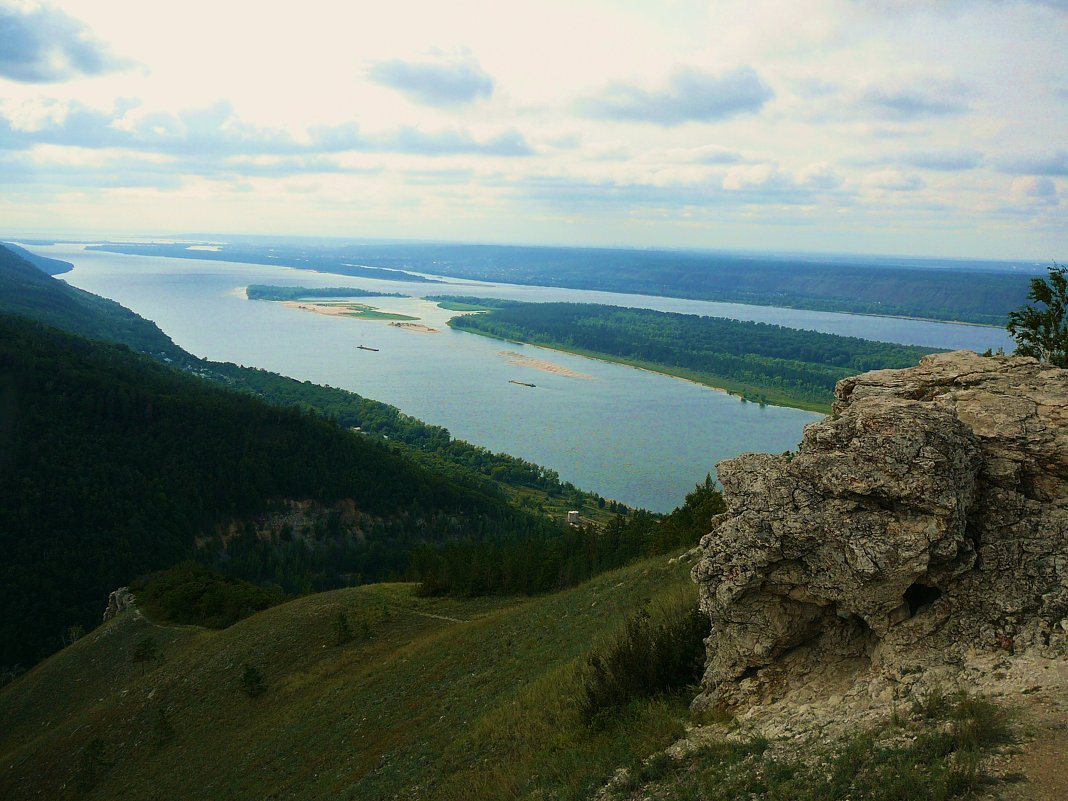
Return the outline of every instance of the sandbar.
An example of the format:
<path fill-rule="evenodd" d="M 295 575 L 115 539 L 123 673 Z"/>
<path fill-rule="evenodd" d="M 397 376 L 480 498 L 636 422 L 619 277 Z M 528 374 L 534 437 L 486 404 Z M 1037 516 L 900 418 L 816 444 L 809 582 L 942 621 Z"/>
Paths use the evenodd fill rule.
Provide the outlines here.
<path fill-rule="evenodd" d="M 502 351 L 497 354 L 503 357 L 511 364 L 530 368 L 566 377 L 590 380 L 593 376 L 573 370 L 546 360 L 527 356 L 513 351 Z"/>
<path fill-rule="evenodd" d="M 389 325 L 411 331 L 421 333 L 429 333 L 433 334 L 440 333 L 439 330 L 422 324 L 405 322 L 391 322 Z"/>

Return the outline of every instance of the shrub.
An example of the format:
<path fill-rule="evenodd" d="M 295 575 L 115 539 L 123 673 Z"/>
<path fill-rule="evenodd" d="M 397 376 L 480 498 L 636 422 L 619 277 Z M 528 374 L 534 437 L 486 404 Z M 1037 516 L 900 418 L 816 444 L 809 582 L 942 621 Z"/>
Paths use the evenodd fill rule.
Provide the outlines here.
<path fill-rule="evenodd" d="M 241 619 L 286 600 L 284 595 L 278 587 L 265 587 L 226 577 L 196 562 L 187 561 L 133 584 L 139 606 L 152 618 L 182 624 L 190 624 L 219 629 L 227 627 Z"/>
<path fill-rule="evenodd" d="M 577 704 L 582 717 L 588 722 L 635 699 L 660 695 L 694 684 L 700 679 L 705 658 L 704 641 L 710 630 L 709 619 L 694 606 L 692 600 L 680 598 L 666 607 L 658 608 L 655 620 L 646 603 L 626 619 L 623 631 L 618 637 L 588 657 L 585 670 L 581 673 Z"/>
<path fill-rule="evenodd" d="M 240 682 L 242 690 L 251 698 L 256 698 L 264 694 L 267 690 L 267 686 L 264 678 L 261 672 L 255 667 L 246 663 Z"/>

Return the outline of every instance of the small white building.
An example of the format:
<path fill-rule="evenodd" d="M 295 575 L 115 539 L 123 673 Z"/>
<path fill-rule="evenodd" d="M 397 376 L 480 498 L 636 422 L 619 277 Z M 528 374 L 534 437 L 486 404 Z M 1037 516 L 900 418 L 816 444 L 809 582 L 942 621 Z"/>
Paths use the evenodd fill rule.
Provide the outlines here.
<path fill-rule="evenodd" d="M 580 515 L 579 511 L 575 510 L 567 511 L 566 520 L 567 524 L 576 526 L 580 525 Z"/>

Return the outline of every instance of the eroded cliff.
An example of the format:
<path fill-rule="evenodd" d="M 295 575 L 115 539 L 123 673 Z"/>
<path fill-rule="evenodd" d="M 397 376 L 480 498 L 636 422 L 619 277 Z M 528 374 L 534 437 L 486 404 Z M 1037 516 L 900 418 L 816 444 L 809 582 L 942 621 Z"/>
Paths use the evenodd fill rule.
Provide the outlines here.
<path fill-rule="evenodd" d="M 1068 372 L 1026 358 L 984 357 L 966 351 L 926 357 L 916 368 L 873 372 L 839 382 L 833 416 L 807 427 L 797 454 L 747 454 L 717 465 L 728 511 L 714 520 L 693 573 L 713 626 L 702 692 L 694 705 L 738 708 L 778 700 L 807 683 L 837 684 L 850 695 L 866 681 L 864 695 L 888 701 L 917 683 L 919 677 L 959 673 L 987 656 L 1014 653 L 1064 654 L 1068 634 Z"/>

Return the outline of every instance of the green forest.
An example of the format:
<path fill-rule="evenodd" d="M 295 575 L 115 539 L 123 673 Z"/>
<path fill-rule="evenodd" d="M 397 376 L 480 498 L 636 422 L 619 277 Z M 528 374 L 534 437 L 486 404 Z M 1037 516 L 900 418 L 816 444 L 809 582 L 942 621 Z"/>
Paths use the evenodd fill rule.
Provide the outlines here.
<path fill-rule="evenodd" d="M 723 499 L 709 475 L 687 495 L 684 504 L 660 518 L 644 511 L 614 517 L 606 526 L 570 526 L 563 536 L 534 533 L 520 540 L 502 537 L 454 539 L 446 542 L 419 545 L 413 552 L 409 576 L 421 582 L 420 592 L 425 595 L 452 595 L 459 596 L 531 594 L 557 590 L 575 585 L 599 573 L 625 565 L 639 558 L 668 553 L 685 546 L 693 547 L 708 530 L 712 517 L 726 510 Z"/>
<path fill-rule="evenodd" d="M 246 296 L 251 300 L 287 301 L 291 300 L 321 298 L 387 297 L 409 297 L 400 293 L 392 293 L 376 291 L 353 287 L 319 287 L 285 286 L 251 284 L 246 289 Z"/>
<path fill-rule="evenodd" d="M 453 538 L 504 543 L 532 537 L 546 543 L 562 535 L 562 510 L 574 508 L 602 521 L 626 508 L 561 481 L 556 471 L 452 438 L 447 429 L 424 423 L 387 404 L 260 370 L 200 360 L 175 345 L 157 326 L 118 304 L 58 282 L 7 249 L 0 246 L 0 313 L 0 334 L 0 543 L 7 557 L 0 571 L 0 665 L 30 664 L 68 641 L 71 633 L 96 625 L 108 593 L 138 576 L 195 556 L 230 577 L 266 586 L 265 593 L 299 593 L 410 574 L 412 548 Z M 322 511 L 301 530 L 264 533 L 263 520 L 285 511 L 284 499 L 314 499 Z M 361 512 L 358 530 L 345 523 L 332 502 L 352 498 Z"/>
<path fill-rule="evenodd" d="M 769 324 L 602 305 L 562 303 L 508 303 L 486 313 L 456 317 L 448 324 L 457 329 L 614 360 L 684 377 L 734 392 L 749 400 L 825 411 L 829 410 L 836 381 L 861 371 L 911 366 L 934 349 L 894 344 L 788 328 Z"/>
<path fill-rule="evenodd" d="M 547 519 L 514 508 L 497 485 L 483 479 L 467 480 L 459 469 L 446 475 L 424 468 L 379 438 L 353 434 L 326 417 L 296 408 L 284 409 L 176 370 L 124 348 L 75 337 L 20 318 L 0 316 L 0 403 L 5 423 L 0 433 L 0 548 L 5 555 L 0 572 L 0 664 L 29 663 L 58 648 L 69 626 L 94 626 L 109 592 L 136 576 L 195 556 L 218 566 L 230 575 L 301 591 L 405 575 L 412 545 L 457 537 L 547 535 L 554 527 Z M 279 499 L 309 499 L 324 504 L 350 498 L 361 514 L 359 529 L 345 528 L 327 514 L 320 528 L 283 542 L 265 541 L 246 525 L 227 538 L 219 527 L 238 521 L 254 522 L 275 508 Z"/>
<path fill-rule="evenodd" d="M 459 470 L 470 480 L 476 474 L 497 484 L 539 492 L 557 501 L 560 508 L 600 507 L 602 499 L 559 480 L 556 471 L 453 438 L 446 428 L 430 425 L 400 412 L 397 408 L 348 391 L 300 381 L 267 371 L 199 359 L 175 345 L 156 325 L 119 304 L 52 279 L 12 252 L 9 247 L 0 247 L 0 311 L 21 315 L 78 335 L 124 345 L 196 375 L 285 408 L 296 407 L 334 419 L 345 428 L 356 428 L 389 441 L 395 446 L 410 446 L 413 455 L 435 470 Z"/>
<path fill-rule="evenodd" d="M 173 343 L 155 324 L 144 319 L 117 303 L 71 286 L 53 278 L 6 246 L 0 246 L 0 313 L 19 315 L 93 339 L 124 344 L 137 351 L 180 365 L 190 365 L 195 359 Z"/>

